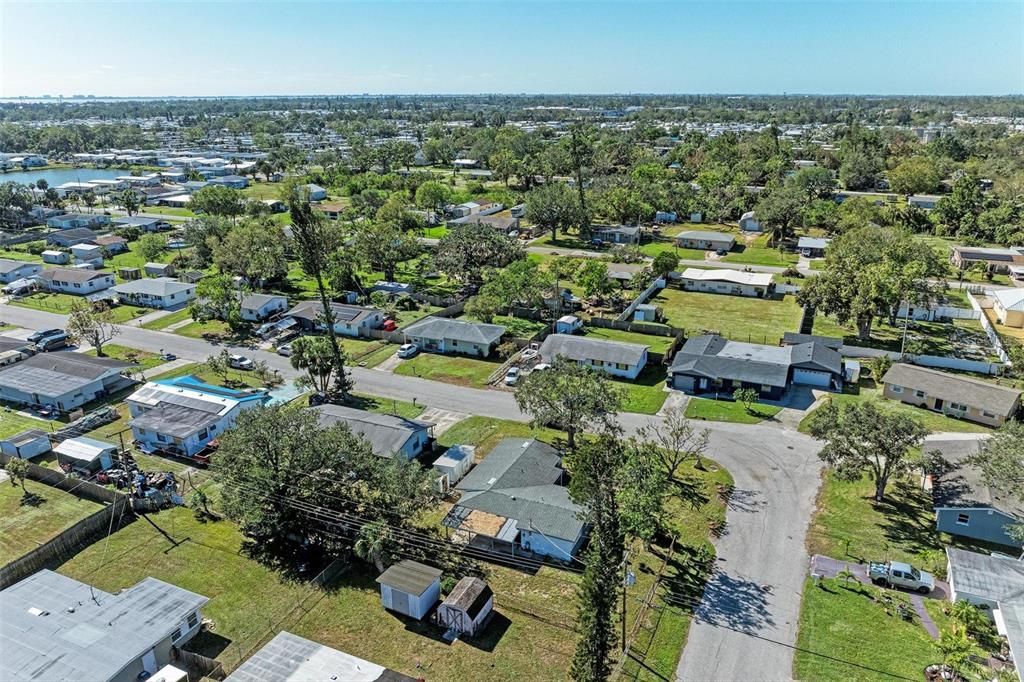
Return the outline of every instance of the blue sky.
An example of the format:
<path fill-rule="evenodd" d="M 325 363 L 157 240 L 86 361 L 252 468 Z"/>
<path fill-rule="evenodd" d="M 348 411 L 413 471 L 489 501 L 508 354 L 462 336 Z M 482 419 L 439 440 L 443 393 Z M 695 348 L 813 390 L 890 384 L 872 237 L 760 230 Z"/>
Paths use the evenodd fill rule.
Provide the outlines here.
<path fill-rule="evenodd" d="M 1018 94 L 1024 92 L 1024 2 L 831 2 L 589 2 L 268 2 L 183 2 L 159 0 L 106 3 L 77 0 L 56 3 L 0 1 L 0 96 L 78 93 L 115 96 L 394 93 L 560 92 Z"/>

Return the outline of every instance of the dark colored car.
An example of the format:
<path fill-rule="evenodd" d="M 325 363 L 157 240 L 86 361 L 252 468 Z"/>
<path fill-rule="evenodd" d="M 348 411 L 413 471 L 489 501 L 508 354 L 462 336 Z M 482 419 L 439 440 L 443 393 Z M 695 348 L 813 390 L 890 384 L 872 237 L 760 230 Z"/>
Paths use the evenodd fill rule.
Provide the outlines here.
<path fill-rule="evenodd" d="M 49 329 L 47 330 L 43 330 L 37 331 L 27 337 L 27 341 L 34 344 L 38 343 L 45 337 L 58 335 L 60 334 L 64 334 L 64 331 L 60 329 Z"/>

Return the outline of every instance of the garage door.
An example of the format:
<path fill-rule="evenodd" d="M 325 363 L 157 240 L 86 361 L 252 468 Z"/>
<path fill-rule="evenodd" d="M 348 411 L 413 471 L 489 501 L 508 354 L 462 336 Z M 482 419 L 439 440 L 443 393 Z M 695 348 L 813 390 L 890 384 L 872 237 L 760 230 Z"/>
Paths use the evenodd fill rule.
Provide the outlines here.
<path fill-rule="evenodd" d="M 830 374 L 826 372 L 821 372 L 795 368 L 793 378 L 794 383 L 816 386 L 828 387 L 830 383 Z"/>

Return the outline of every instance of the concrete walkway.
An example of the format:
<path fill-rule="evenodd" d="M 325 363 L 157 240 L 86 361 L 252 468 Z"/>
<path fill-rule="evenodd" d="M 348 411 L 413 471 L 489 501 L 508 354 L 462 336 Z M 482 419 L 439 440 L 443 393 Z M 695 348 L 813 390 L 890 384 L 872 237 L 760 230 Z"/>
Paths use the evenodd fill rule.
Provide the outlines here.
<path fill-rule="evenodd" d="M 372 369 L 383 372 L 392 373 L 397 366 L 404 360 L 396 355 L 398 354 L 393 354 L 374 367 Z"/>
<path fill-rule="evenodd" d="M 433 407 L 427 407 L 416 419 L 434 423 L 433 434 L 435 438 L 439 437 L 457 423 L 469 417 L 470 415 L 460 412 Z"/>
<path fill-rule="evenodd" d="M 139 327 L 149 322 L 154 321 L 169 315 L 175 311 L 167 309 L 158 309 L 132 319 L 124 323 L 128 326 Z"/>

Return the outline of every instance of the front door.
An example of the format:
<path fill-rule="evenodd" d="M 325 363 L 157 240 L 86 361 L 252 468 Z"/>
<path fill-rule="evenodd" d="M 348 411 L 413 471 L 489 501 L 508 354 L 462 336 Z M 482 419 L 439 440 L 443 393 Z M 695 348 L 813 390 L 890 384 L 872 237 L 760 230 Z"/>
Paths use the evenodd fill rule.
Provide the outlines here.
<path fill-rule="evenodd" d="M 142 662 L 144 670 L 151 674 L 157 672 L 157 663 L 154 649 L 151 649 L 143 655 Z"/>
<path fill-rule="evenodd" d="M 942 410 L 944 405 L 944 401 L 941 399 L 936 398 L 935 400 L 934 407 L 935 410 L 940 411 Z"/>

